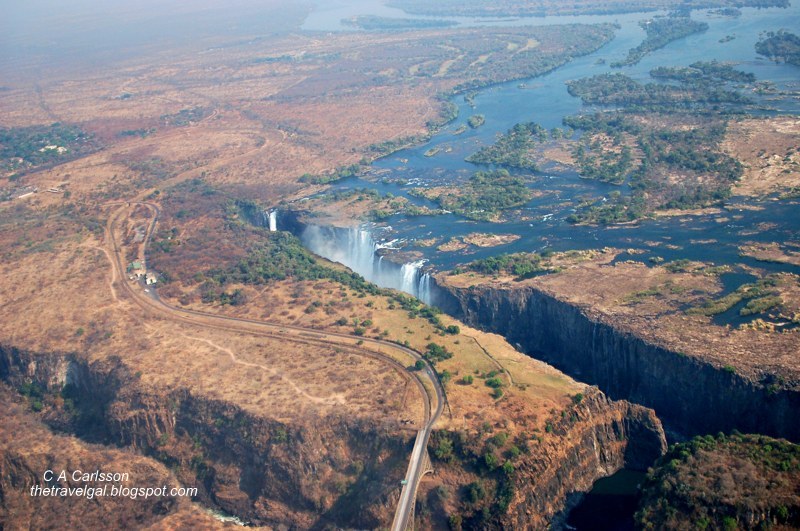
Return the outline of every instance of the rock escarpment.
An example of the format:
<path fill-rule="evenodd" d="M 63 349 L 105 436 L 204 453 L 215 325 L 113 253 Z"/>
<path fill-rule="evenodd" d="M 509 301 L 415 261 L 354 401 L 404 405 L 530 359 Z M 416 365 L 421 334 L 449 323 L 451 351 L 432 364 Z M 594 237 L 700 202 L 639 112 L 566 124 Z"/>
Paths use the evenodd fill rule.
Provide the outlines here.
<path fill-rule="evenodd" d="M 510 415 L 503 421 L 434 432 L 431 443 L 434 472 L 439 484 L 418 496 L 419 512 L 429 514 L 419 524 L 420 528 L 504 529 L 545 529 L 562 525 L 567 513 L 599 479 L 613 474 L 622 468 L 645 469 L 666 451 L 666 442 L 661 424 L 651 410 L 622 401 L 612 401 L 596 388 L 586 387 L 565 408 L 551 410 L 545 418 L 530 412 L 520 414 L 512 399 L 509 404 Z M 436 507 L 448 520 L 437 520 Z"/>
<path fill-rule="evenodd" d="M 649 342 L 629 332 L 620 331 L 597 313 L 561 300 L 557 296 L 532 286 L 503 287 L 481 286 L 462 288 L 439 285 L 438 290 L 443 309 L 473 326 L 501 334 L 528 354 L 551 364 L 579 380 L 596 385 L 612 398 L 629 400 L 653 408 L 668 427 L 686 435 L 734 430 L 763 433 L 796 441 L 800 440 L 800 425 L 795 420 L 800 407 L 800 392 L 765 381 L 757 382 L 740 375 L 730 368 L 718 367 L 702 360 Z"/>
<path fill-rule="evenodd" d="M 510 505 L 508 513 L 501 520 L 504 527 L 516 529 L 542 529 L 561 521 L 570 507 L 580 499 L 582 493 L 588 492 L 596 480 L 613 474 L 623 468 L 644 470 L 666 451 L 666 442 L 661 424 L 651 410 L 622 401 L 612 401 L 596 390 L 591 393 L 567 415 L 554 422 L 551 433 L 544 435 L 541 442 L 520 463 L 515 472 L 515 496 Z"/>
<path fill-rule="evenodd" d="M 75 437 L 53 433 L 32 414 L 23 398 L 0 382 L 0 400 L 4 408 L 0 431 L 0 527 L 7 529 L 39 529 L 100 527 L 110 529 L 140 528 L 157 529 L 193 528 L 212 529 L 226 527 L 192 501 L 185 491 L 172 491 L 181 487 L 174 474 L 155 460 L 125 450 L 87 443 Z M 156 488 L 167 487 L 163 492 L 150 496 L 111 495 L 111 488 Z M 93 480 L 91 474 L 96 471 L 112 476 L 112 480 Z M 79 489 L 91 490 L 91 494 L 77 493 Z M 54 494 L 43 489 L 63 489 Z M 129 479 L 117 479 L 126 474 Z"/>

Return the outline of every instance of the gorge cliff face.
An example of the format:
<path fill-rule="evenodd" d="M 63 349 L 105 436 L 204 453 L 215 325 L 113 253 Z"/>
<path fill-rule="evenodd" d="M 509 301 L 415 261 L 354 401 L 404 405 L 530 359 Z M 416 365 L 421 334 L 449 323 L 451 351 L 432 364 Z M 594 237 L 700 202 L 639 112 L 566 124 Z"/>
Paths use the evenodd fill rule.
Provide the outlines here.
<path fill-rule="evenodd" d="M 553 424 L 552 432 L 543 436 L 540 446 L 523 459 L 515 474 L 515 496 L 510 505 L 507 515 L 501 519 L 504 528 L 519 529 L 543 529 L 562 522 L 571 506 L 599 479 L 613 474 L 623 468 L 644 470 L 666 451 L 665 436 L 660 422 L 651 410 L 622 401 L 612 401 L 596 389 Z"/>
<path fill-rule="evenodd" d="M 125 447 L 165 464 L 183 485 L 198 488 L 197 500 L 254 524 L 291 526 L 299 528 L 349 527 L 372 528 L 390 525 L 414 434 L 391 426 L 339 418 L 282 421 L 250 414 L 230 403 L 196 396 L 184 388 L 159 392 L 143 385 L 121 360 L 88 361 L 75 354 L 35 353 L 3 346 L 0 350 L 0 377 L 10 388 L 37 390 L 31 395 L 41 399 L 39 416 L 51 426 L 96 443 Z M 597 389 L 588 389 L 581 400 L 554 414 L 549 428 L 531 439 L 528 451 L 518 460 L 513 478 L 513 497 L 506 499 L 504 511 L 495 511 L 489 526 L 538 530 L 552 523 L 597 480 L 623 467 L 645 468 L 665 451 L 665 439 L 659 420 L 647 409 L 621 401 L 611 401 Z M 447 478 L 471 476 L 490 483 L 500 470 L 477 469 L 469 460 L 446 465 L 454 474 L 437 475 L 432 485 L 446 484 Z M 418 516 L 421 525 L 446 526 L 446 516 L 452 514 L 453 507 Z M 537 419 L 519 418 L 520 429 L 530 434 Z M 481 435 L 475 435 L 472 452 L 481 452 Z M 27 485 L 25 478 L 17 478 L 12 485 Z M 483 433 L 474 425 L 467 429 L 474 434 Z"/>
<path fill-rule="evenodd" d="M 589 309 L 576 306 L 533 286 L 500 287 L 482 286 L 457 288 L 445 285 L 437 286 L 443 309 L 473 326 L 501 334 L 531 356 L 551 364 L 577 379 L 597 386 L 612 398 L 629 400 L 652 408 L 670 429 L 689 435 L 734 430 L 762 433 L 795 441 L 800 440 L 800 425 L 796 421 L 796 412 L 800 410 L 800 392 L 749 380 L 729 368 L 717 367 L 700 359 L 653 344 L 629 332 L 620 331 Z"/>
<path fill-rule="evenodd" d="M 414 432 L 343 418 L 276 420 L 247 413 L 233 404 L 197 396 L 185 389 L 159 391 L 145 388 L 131 371 L 118 360 L 88 362 L 73 354 L 39 354 L 2 346 L 0 350 L 0 379 L 16 389 L 22 389 L 39 402 L 42 418 L 52 427 L 72 432 L 84 440 L 132 448 L 167 465 L 184 485 L 199 488 L 197 499 L 205 505 L 218 508 L 254 524 L 296 526 L 302 528 L 327 525 L 366 528 L 380 527 L 391 521 Z"/>
<path fill-rule="evenodd" d="M 419 528 L 484 529 L 516 529 L 537 530 L 560 526 L 571 508 L 598 479 L 611 475 L 623 468 L 644 470 L 666 451 L 666 443 L 662 425 L 651 410 L 622 401 L 612 401 L 596 388 L 585 387 L 566 408 L 552 411 L 537 422 L 535 415 L 521 416 L 512 413 L 507 420 L 459 429 L 441 430 L 434 433 L 431 441 L 434 474 L 439 480 L 438 487 L 429 482 L 427 491 L 418 495 L 419 513 L 430 515 L 419 522 Z M 448 515 L 450 521 L 437 521 L 436 507 L 440 515 Z M 516 410 L 512 400 L 508 410 Z"/>

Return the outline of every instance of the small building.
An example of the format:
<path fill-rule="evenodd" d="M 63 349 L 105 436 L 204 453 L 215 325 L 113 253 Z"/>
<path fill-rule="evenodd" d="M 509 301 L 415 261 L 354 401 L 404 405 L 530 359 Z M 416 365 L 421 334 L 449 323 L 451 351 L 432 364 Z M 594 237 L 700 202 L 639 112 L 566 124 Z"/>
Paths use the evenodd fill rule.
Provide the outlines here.
<path fill-rule="evenodd" d="M 147 285 L 152 285 L 156 283 L 157 282 L 157 278 L 155 274 L 151 273 L 147 273 L 145 276 L 145 281 Z"/>
<path fill-rule="evenodd" d="M 146 271 L 144 266 L 141 261 L 134 261 L 129 264 L 127 268 L 128 272 L 135 276 L 136 278 L 140 278 L 145 275 Z"/>

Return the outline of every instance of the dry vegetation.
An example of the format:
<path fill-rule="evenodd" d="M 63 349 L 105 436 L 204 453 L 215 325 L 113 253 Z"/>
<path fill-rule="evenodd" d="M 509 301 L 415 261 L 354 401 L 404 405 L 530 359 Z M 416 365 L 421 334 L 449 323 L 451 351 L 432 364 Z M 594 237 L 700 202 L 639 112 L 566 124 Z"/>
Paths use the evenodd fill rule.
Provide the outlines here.
<path fill-rule="evenodd" d="M 797 529 L 800 518 L 800 447 L 787 441 L 761 436 L 735 434 L 729 437 L 721 434 L 716 438 L 711 436 L 699 437 L 689 442 L 675 445 L 648 475 L 636 522 L 644 529 L 678 529 L 699 526 L 714 529 L 762 528 L 783 529 Z"/>
<path fill-rule="evenodd" d="M 225 286 L 242 290 L 244 305 L 201 302 L 195 275 L 231 268 L 248 255 L 255 231 L 243 228 L 238 200 L 269 206 L 319 189 L 298 182 L 302 174 L 319 175 L 381 154 L 399 139 L 406 143 L 423 137 L 447 117 L 440 93 L 541 73 L 605 43 L 612 35 L 611 27 L 531 28 L 425 31 L 386 35 L 345 34 L 326 36 L 284 32 L 296 26 L 295 11 L 271 22 L 285 33 L 270 36 L 228 35 L 191 42 L 143 44 L 112 60 L 86 52 L 86 65 L 73 57 L 67 65 L 36 56 L 19 63 L 0 94 L 0 128 L 14 128 L 59 122 L 80 128 L 93 140 L 91 153 L 16 172 L 0 189 L 0 253 L 4 267 L 0 290 L 0 344 L 40 353 L 67 352 L 91 362 L 120 362 L 134 377 L 138 391 L 160 397 L 176 391 L 230 405 L 256 418 L 309 427 L 334 417 L 384 428 L 404 439 L 423 423 L 423 400 L 409 371 L 369 354 L 357 335 L 326 343 L 301 334 L 272 337 L 254 325 L 228 329 L 209 319 L 181 319 L 132 299 L 122 283 L 144 290 L 135 280 L 117 277 L 111 264 L 115 250 L 103 230 L 110 215 L 127 201 L 147 199 L 162 208 L 155 234 L 145 254 L 141 238 L 154 212 L 133 206 L 114 234 L 127 261 L 143 258 L 160 273 L 159 293 L 173 305 L 331 331 L 392 339 L 424 353 L 433 342 L 454 354 L 436 366 L 448 382 L 449 409 L 439 426 L 477 431 L 483 422 L 520 423 L 520 430 L 542 429 L 546 420 L 586 387 L 518 352 L 500 338 L 469 329 L 443 334 L 442 327 L 460 327 L 444 316 L 439 327 L 394 305 L 389 295 L 362 295 L 332 280 L 271 282 Z M 40 428 L 26 428 L 14 415 L 3 422 L 4 458 L 27 446 L 71 459 L 80 452 L 55 448 L 64 441 Z M 165 528 L 206 524 L 191 508 L 150 523 Z M 267 504 L 262 513 L 287 518 L 296 509 Z M 91 14 L 75 12 L 75 32 L 94 21 Z M 20 508 L 23 526 L 36 522 L 27 505 Z M 234 474 L 236 467 L 219 466 L 219 473 Z M 36 187 L 40 191 L 17 200 L 23 191 Z M 243 494 L 232 487 L 218 498 Z M 380 199 L 370 209 L 389 207 Z M 395 358 L 404 367 L 414 360 Z M 358 205 L 341 215 L 355 215 Z M 486 245 L 483 236 L 470 243 Z M 468 375 L 473 383 L 458 383 Z"/>
<path fill-rule="evenodd" d="M 330 281 L 310 282 L 283 281 L 262 287 L 230 286 L 242 290 L 248 303 L 242 306 L 206 305 L 172 286 L 161 293 L 177 306 L 190 301 L 186 308 L 216 312 L 230 316 L 260 319 L 363 337 L 372 337 L 407 344 L 419 352 L 425 352 L 431 342 L 441 345 L 455 356 L 437 364 L 437 370 L 449 373 L 450 382 L 446 389 L 453 416 L 444 415 L 437 427 L 462 427 L 465 420 L 485 419 L 494 422 L 503 419 L 508 413 L 508 401 L 513 402 L 525 424 L 535 426 L 537 417 L 543 423 L 549 410 L 569 404 L 569 397 L 585 387 L 546 365 L 521 354 L 499 336 L 471 329 L 446 316 L 440 316 L 444 326 L 455 325 L 461 329 L 457 335 L 445 334 L 423 317 L 412 317 L 391 298 L 381 295 L 363 295 Z M 504 397 L 501 404 L 492 395 L 493 389 L 483 384 L 486 376 L 494 371 L 503 380 Z M 474 382 L 465 386 L 461 380 L 469 374 Z"/>
<path fill-rule="evenodd" d="M 23 78 L 0 93 L 1 126 L 10 128 L 54 122 L 79 125 L 105 147 L 94 156 L 22 178 L 14 186 L 65 187 L 76 197 L 103 199 L 127 196 L 142 188 L 164 186 L 164 182 L 202 176 L 209 183 L 232 186 L 271 201 L 297 190 L 297 179 L 305 173 L 318 174 L 375 156 L 374 146 L 386 141 L 419 138 L 442 119 L 443 105 L 436 96 L 460 85 L 479 85 L 533 75 L 554 68 L 574 55 L 599 46 L 612 35 L 609 27 L 582 27 L 564 33 L 560 28 L 520 28 L 491 30 L 446 30 L 384 35 L 343 34 L 321 39 L 299 34 L 254 40 L 244 45 L 212 47 L 200 54 L 180 50 L 168 59 L 147 55 L 145 59 L 127 59 L 119 69 L 86 71 L 77 79 L 60 70 L 31 89 L 29 79 Z M 526 45 L 533 37 L 546 43 L 529 50 Z"/>
<path fill-rule="evenodd" d="M 729 127 L 723 146 L 727 153 L 743 163 L 745 167 L 744 174 L 734 188 L 734 193 L 738 195 L 761 197 L 771 194 L 783 192 L 800 187 L 800 157 L 797 140 L 800 133 L 800 120 L 794 117 L 777 117 L 770 119 L 749 119 L 732 123 Z"/>
<path fill-rule="evenodd" d="M 111 286 L 111 264 L 94 236 L 85 236 L 77 248 L 64 243 L 43 262 L 41 252 L 24 252 L 15 260 L 0 293 L 4 301 L 2 333 L 5 343 L 37 351 L 78 351 L 93 360 L 119 355 L 132 370 L 141 372 L 141 381 L 157 389 L 185 388 L 195 393 L 235 403 L 245 410 L 283 420 L 318 417 L 349 410 L 353 415 L 389 419 L 416 418 L 421 414 L 422 406 L 418 392 L 408 392 L 409 378 L 375 360 L 353 354 L 350 349 L 300 345 L 255 334 L 231 333 L 178 322 L 147 314 L 125 297 L 120 286 Z M 82 291 L 81 304 L 75 304 L 75 289 Z M 374 377 L 363 378 L 364 372 Z"/>
<path fill-rule="evenodd" d="M 800 266 L 800 245 L 796 242 L 783 242 L 782 244 L 777 242 L 764 243 L 758 242 L 747 242 L 738 248 L 742 256 L 748 256 L 760 261 L 790 264 Z"/>

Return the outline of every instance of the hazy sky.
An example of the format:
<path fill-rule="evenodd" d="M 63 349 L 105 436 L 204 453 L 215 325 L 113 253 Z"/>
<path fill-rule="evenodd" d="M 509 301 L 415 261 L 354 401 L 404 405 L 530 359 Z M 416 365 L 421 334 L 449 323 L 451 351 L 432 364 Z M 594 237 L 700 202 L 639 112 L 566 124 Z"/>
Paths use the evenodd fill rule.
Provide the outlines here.
<path fill-rule="evenodd" d="M 301 24 L 311 5 L 303 0 L 137 0 L 133 2 L 120 0 L 0 0 L 3 5 L 3 15 L 0 19 L 0 59 L 6 67 L 34 58 L 44 61 L 87 59 L 102 61 L 129 55 L 146 47 L 194 44 L 202 45 L 202 41 L 209 38 L 260 35 L 294 30 Z"/>

